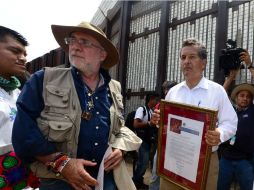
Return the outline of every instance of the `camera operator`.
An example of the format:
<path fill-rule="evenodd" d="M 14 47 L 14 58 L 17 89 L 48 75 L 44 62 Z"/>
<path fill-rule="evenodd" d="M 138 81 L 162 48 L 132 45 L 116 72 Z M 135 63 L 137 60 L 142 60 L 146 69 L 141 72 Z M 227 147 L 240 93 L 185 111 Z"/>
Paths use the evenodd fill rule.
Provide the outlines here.
<path fill-rule="evenodd" d="M 229 76 L 231 70 L 237 70 L 238 68 L 243 69 L 244 67 L 243 61 L 245 61 L 246 66 L 249 68 L 251 68 L 252 67 L 250 57 L 247 50 L 244 49 L 240 47 L 237 47 L 237 41 L 231 40 L 233 39 L 228 39 L 226 43 L 226 48 L 221 50 L 221 54 L 219 57 L 219 68 L 222 69 L 223 69 L 225 77 Z"/>
<path fill-rule="evenodd" d="M 225 142 L 220 145 L 220 153 L 221 155 L 219 163 L 219 173 L 218 177 L 217 190 L 229 190 L 233 180 L 237 180 L 240 186 L 240 189 L 248 190 L 252 190 L 254 177 L 253 174 L 253 167 L 251 161 L 253 157 L 254 147 L 254 140 L 253 136 L 254 132 L 254 127 L 252 126 L 254 122 L 254 104 L 253 106 L 254 89 L 253 85 L 245 83 L 235 86 L 232 91 L 231 96 L 238 118 L 238 123 L 237 128 L 236 135 L 229 140 Z M 241 61 L 244 61 L 247 67 L 250 71 L 253 78 L 254 78 L 254 69 L 252 66 L 251 60 L 248 52 L 246 51 L 240 54 Z M 227 77 L 223 86 L 228 91 L 231 85 L 240 69 L 235 70 L 230 70 L 229 76 Z"/>
<path fill-rule="evenodd" d="M 253 79 L 254 79 L 254 65 L 252 64 L 250 56 L 247 50 L 244 50 L 246 51 L 240 53 L 240 60 L 245 63 L 246 66 L 250 72 Z M 231 69 L 228 76 L 227 76 L 225 81 L 223 85 L 224 88 L 229 94 L 229 90 L 235 80 L 237 74 L 239 73 L 240 69 L 239 67 L 238 69 L 232 70 Z"/>

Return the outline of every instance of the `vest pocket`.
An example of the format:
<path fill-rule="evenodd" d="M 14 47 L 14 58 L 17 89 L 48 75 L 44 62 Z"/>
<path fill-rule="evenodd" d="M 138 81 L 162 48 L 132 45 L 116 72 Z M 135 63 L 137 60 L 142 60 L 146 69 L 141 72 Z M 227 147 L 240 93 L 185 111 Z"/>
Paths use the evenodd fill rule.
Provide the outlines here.
<path fill-rule="evenodd" d="M 62 142 L 70 140 L 71 136 L 72 136 L 71 131 L 73 124 L 68 122 L 56 121 L 49 121 L 49 131 L 48 140 L 54 142 Z"/>
<path fill-rule="evenodd" d="M 68 107 L 69 101 L 69 99 L 70 89 L 66 89 L 60 88 L 56 86 L 51 85 L 47 85 L 46 88 L 46 94 L 45 99 L 46 97 L 45 105 L 47 106 L 51 106 L 55 107 L 64 108 Z"/>

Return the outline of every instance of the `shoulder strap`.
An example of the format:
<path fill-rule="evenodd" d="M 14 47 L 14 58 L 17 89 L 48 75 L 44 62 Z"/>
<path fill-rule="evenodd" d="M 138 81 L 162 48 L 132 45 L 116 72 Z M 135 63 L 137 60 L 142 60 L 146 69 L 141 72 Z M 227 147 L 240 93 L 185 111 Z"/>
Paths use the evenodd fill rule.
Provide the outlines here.
<path fill-rule="evenodd" d="M 45 67 L 44 70 L 43 91 L 43 96 L 44 100 L 46 96 L 46 92 L 45 90 L 47 85 L 52 85 L 52 84 L 59 87 L 60 88 L 62 88 L 73 85 L 74 87 L 74 83 L 73 80 L 71 76 L 71 69 L 69 68 L 63 68 L 49 67 Z"/>
<path fill-rule="evenodd" d="M 47 67 L 43 68 L 45 72 L 44 75 L 44 81 L 45 83 L 54 81 L 55 83 L 62 84 L 70 83 L 70 80 L 66 80 L 67 75 L 68 76 L 71 76 L 71 68 L 64 68 L 50 67 Z"/>
<path fill-rule="evenodd" d="M 148 112 L 148 121 L 150 121 L 151 117 L 150 119 L 150 115 L 149 112 L 146 106 L 142 106 L 143 110 L 143 117 L 145 117 L 145 116 Z"/>

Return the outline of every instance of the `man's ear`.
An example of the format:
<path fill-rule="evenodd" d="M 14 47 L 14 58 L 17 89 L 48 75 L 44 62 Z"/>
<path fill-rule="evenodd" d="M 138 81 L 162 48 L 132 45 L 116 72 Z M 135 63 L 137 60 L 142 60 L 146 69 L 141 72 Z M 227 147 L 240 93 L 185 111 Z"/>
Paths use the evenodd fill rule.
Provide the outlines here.
<path fill-rule="evenodd" d="M 202 60 L 203 62 L 203 70 L 205 70 L 207 63 L 207 59 Z"/>
<path fill-rule="evenodd" d="M 108 53 L 104 50 L 102 50 L 101 53 L 101 61 L 103 62 L 106 58 Z"/>

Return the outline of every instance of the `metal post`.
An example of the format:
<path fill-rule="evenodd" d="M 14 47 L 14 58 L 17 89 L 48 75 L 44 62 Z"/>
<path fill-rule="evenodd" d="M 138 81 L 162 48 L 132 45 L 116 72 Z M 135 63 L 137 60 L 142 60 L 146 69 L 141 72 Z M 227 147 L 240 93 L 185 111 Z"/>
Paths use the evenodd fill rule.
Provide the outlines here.
<path fill-rule="evenodd" d="M 161 11 L 160 28 L 159 35 L 160 37 L 159 42 L 159 46 L 158 51 L 159 49 L 158 58 L 158 66 L 157 75 L 156 88 L 156 92 L 160 93 L 161 91 L 161 87 L 163 83 L 166 78 L 167 62 L 167 54 L 168 36 L 168 32 L 169 14 L 169 1 L 161 1 Z"/>
<path fill-rule="evenodd" d="M 214 61 L 215 59 L 214 74 L 214 81 L 218 83 L 223 84 L 224 80 L 224 73 L 219 67 L 219 56 L 221 52 L 221 48 L 222 49 L 226 47 L 227 36 L 228 20 L 228 2 L 223 0 L 224 1 L 218 1 L 218 11 L 216 27 L 215 47 L 215 56 Z"/>

